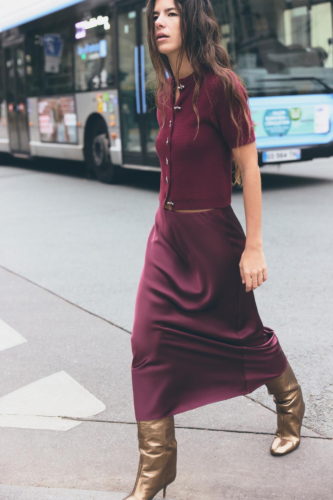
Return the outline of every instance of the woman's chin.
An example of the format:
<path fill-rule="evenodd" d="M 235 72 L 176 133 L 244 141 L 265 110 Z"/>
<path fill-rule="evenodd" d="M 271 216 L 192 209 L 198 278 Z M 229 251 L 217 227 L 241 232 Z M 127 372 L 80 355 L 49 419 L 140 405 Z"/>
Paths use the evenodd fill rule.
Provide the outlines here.
<path fill-rule="evenodd" d="M 174 53 L 176 49 L 172 48 L 166 48 L 168 47 L 163 48 L 162 47 L 158 48 L 159 52 L 164 55 L 168 56 L 173 53 Z"/>

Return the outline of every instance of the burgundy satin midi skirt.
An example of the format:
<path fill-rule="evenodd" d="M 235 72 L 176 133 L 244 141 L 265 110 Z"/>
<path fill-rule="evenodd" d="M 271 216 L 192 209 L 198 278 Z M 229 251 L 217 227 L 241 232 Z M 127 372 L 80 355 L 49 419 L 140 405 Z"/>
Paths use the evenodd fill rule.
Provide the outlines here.
<path fill-rule="evenodd" d="M 246 292 L 241 280 L 239 263 L 245 244 L 245 234 L 239 221 L 230 205 L 203 212 L 182 212 L 170 211 L 159 205 L 155 215 L 155 220 L 148 237 L 143 267 L 137 291 L 131 340 L 133 358 L 131 369 L 136 421 L 157 419 L 187 411 L 211 403 L 250 393 L 270 379 L 278 376 L 286 369 L 287 359 L 273 330 L 263 324 L 258 313 L 253 291 Z"/>

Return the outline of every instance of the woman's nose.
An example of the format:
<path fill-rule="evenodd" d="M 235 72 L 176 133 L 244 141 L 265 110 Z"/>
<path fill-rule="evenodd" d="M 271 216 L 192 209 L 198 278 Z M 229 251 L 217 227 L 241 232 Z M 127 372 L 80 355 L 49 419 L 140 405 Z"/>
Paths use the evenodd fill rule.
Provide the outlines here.
<path fill-rule="evenodd" d="M 162 17 L 160 16 L 156 18 L 155 21 L 155 25 L 158 26 L 163 26 Z"/>

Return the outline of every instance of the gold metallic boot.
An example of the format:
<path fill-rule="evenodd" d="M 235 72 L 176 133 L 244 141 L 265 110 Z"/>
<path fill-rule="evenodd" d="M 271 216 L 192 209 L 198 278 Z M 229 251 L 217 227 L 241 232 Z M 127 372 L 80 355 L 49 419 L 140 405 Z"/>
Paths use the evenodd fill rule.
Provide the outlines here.
<path fill-rule="evenodd" d="M 140 457 L 136 480 L 132 492 L 123 500 L 152 500 L 157 493 L 163 488 L 163 498 L 165 498 L 166 490 L 167 485 L 175 480 L 176 476 L 177 448 L 177 442 L 175 438 L 174 420 L 174 416 L 170 416 L 161 419 L 137 422 L 139 447 Z"/>
<path fill-rule="evenodd" d="M 302 395 L 302 391 L 300 386 L 291 367 L 288 363 L 285 371 L 280 376 L 270 380 L 265 384 L 269 394 L 273 394 L 277 410 L 277 426 L 276 435 L 271 446 L 271 454 L 277 456 L 284 455 L 296 449 L 300 443 L 300 433 L 302 421 L 305 410 L 305 406 Z"/>

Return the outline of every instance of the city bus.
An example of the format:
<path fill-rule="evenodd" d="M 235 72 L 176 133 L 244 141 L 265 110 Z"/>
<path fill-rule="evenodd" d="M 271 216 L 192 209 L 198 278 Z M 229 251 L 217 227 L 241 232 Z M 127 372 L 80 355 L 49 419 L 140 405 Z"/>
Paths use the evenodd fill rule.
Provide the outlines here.
<path fill-rule="evenodd" d="M 0 152 L 29 158 L 44 157 L 82 161 L 89 173 L 102 182 L 116 182 L 118 171 L 124 168 L 161 171 L 154 146 L 158 128 L 154 95 L 156 82 L 148 51 L 144 0 L 43 0 L 18 0 L 1 7 L 0 35 Z M 317 0 L 212 0 L 222 34 L 222 43 L 230 55 L 234 69 L 247 86 L 257 143 L 259 165 L 278 164 L 332 156 L 333 152 L 333 71 L 332 2 Z"/>

